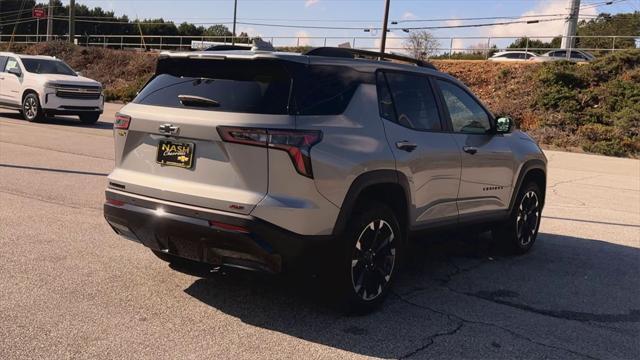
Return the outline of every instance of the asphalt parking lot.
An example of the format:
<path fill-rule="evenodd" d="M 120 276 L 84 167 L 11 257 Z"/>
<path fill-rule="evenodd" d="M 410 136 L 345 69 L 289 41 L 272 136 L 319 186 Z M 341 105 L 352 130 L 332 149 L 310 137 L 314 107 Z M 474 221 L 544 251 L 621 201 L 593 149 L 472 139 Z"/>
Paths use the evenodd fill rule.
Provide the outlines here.
<path fill-rule="evenodd" d="M 567 359 L 640 359 L 640 161 L 549 151 L 548 198 L 537 244 L 530 254 L 520 257 L 504 256 L 487 237 L 465 233 L 417 241 L 395 291 L 381 310 L 365 317 L 344 317 L 322 301 L 311 279 L 308 283 L 235 272 L 206 274 L 175 271 L 142 246 L 117 237 L 102 219 L 102 206 L 106 177 L 114 164 L 111 120 L 119 105 L 109 104 L 99 124 L 90 127 L 64 118 L 41 124 L 26 123 L 14 111 L 0 110 L 0 334 L 0 359 L 65 358 L 211 358 L 391 358 L 494 359 L 532 358 Z"/>

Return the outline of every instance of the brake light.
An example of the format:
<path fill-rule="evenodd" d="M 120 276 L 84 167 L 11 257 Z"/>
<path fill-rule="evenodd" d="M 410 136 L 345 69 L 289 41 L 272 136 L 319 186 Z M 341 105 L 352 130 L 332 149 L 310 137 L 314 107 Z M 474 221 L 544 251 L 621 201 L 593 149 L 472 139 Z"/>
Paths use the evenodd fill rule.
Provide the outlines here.
<path fill-rule="evenodd" d="M 114 124 L 114 128 L 116 129 L 127 130 L 129 127 L 131 121 L 131 117 L 123 114 L 117 113 L 115 116 Z"/>
<path fill-rule="evenodd" d="M 219 126 L 218 131 L 222 139 L 227 142 L 256 146 L 267 147 L 284 151 L 288 153 L 297 172 L 306 177 L 313 178 L 312 166 L 310 156 L 310 149 L 322 140 L 322 131 L 304 130 L 291 130 L 271 129 L 249 128 L 242 128 Z"/>

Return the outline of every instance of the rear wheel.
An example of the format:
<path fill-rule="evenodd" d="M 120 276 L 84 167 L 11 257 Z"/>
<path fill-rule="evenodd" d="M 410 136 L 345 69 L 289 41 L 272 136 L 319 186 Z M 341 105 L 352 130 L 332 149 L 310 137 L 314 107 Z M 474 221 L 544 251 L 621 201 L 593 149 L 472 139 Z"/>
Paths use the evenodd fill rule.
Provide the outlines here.
<path fill-rule="evenodd" d="M 338 281 L 342 284 L 342 299 L 348 312 L 359 313 L 368 313 L 380 305 L 389 292 L 398 271 L 400 257 L 402 253 L 403 238 L 398 221 L 393 211 L 386 205 L 379 203 L 371 203 L 355 214 L 343 238 L 344 249 Z"/>
<path fill-rule="evenodd" d="M 38 96 L 34 93 L 29 93 L 24 97 L 21 111 L 23 116 L 27 121 L 32 122 L 38 122 L 44 120 L 44 115 L 41 107 L 40 106 Z"/>
<path fill-rule="evenodd" d="M 81 122 L 85 124 L 95 124 L 98 120 L 100 116 L 100 114 L 84 114 L 79 116 Z"/>
<path fill-rule="evenodd" d="M 529 251 L 532 247 L 536 240 L 541 219 L 542 201 L 542 193 L 539 186 L 535 182 L 531 182 L 522 187 L 519 193 L 513 210 L 508 221 L 493 229 L 493 236 L 499 241 L 511 252 L 517 254 L 523 254 Z"/>

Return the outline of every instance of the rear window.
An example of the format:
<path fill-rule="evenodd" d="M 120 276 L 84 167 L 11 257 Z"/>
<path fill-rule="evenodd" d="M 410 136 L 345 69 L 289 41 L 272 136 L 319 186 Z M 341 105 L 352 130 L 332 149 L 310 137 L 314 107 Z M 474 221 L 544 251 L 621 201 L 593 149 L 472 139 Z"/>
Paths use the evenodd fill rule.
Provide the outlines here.
<path fill-rule="evenodd" d="M 229 112 L 271 114 L 288 114 L 289 97 L 292 79 L 289 73 L 281 63 L 267 60 L 238 60 L 234 61 L 202 59 L 161 59 L 158 64 L 157 74 L 144 88 L 132 102 L 141 104 L 170 107 Z M 204 106 L 199 103 L 180 101 L 186 97 L 209 99 L 216 106 Z"/>
<path fill-rule="evenodd" d="M 132 102 L 148 105 L 243 113 L 317 115 L 336 115 L 344 112 L 361 82 L 374 83 L 374 75 L 360 72 L 344 66 L 314 65 L 308 66 L 293 62 L 273 60 L 228 60 L 167 58 L 159 61 L 155 77 L 146 85 Z M 185 97 L 197 97 L 196 101 L 184 101 Z"/>

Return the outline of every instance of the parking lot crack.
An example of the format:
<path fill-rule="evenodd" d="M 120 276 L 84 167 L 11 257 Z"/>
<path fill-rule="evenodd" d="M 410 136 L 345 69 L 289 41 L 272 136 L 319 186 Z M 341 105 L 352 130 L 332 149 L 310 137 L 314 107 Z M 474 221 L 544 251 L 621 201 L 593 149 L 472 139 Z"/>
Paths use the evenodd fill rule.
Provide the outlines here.
<path fill-rule="evenodd" d="M 450 288 L 448 289 L 452 291 L 461 294 L 478 298 L 532 313 L 543 315 L 565 320 L 584 322 L 614 323 L 625 322 L 640 322 L 640 310 L 631 308 L 627 314 L 601 314 L 564 310 L 553 310 L 541 309 L 525 304 L 510 301 L 500 298 L 501 291 L 488 292 L 482 291 L 474 293 L 466 292 L 460 292 Z"/>
<path fill-rule="evenodd" d="M 406 354 L 399 357 L 399 359 L 406 359 L 412 357 L 417 354 L 425 350 L 435 343 L 435 339 L 442 337 L 455 335 L 464 325 L 464 322 L 459 322 L 455 328 L 449 331 L 437 333 L 428 337 L 425 344 L 414 350 Z"/>
<path fill-rule="evenodd" d="M 531 343 L 548 348 L 565 352 L 588 359 L 599 359 L 599 358 L 562 347 L 549 344 L 542 342 L 521 334 L 515 331 L 497 324 L 481 321 L 470 320 L 457 315 L 448 313 L 432 308 L 428 306 L 416 303 L 394 292 L 393 294 L 402 302 L 410 306 L 425 310 L 445 316 L 449 319 L 458 323 L 455 329 L 452 331 L 442 333 L 438 333 L 428 338 L 428 342 L 421 347 L 399 358 L 408 358 L 426 349 L 433 344 L 436 338 L 443 336 L 448 336 L 453 335 L 459 331 L 463 326 L 465 324 L 472 324 L 497 328 L 508 333 L 513 336 Z"/>

